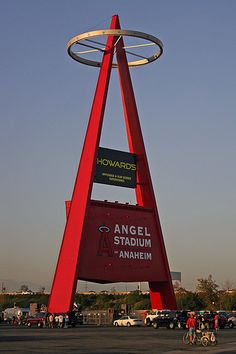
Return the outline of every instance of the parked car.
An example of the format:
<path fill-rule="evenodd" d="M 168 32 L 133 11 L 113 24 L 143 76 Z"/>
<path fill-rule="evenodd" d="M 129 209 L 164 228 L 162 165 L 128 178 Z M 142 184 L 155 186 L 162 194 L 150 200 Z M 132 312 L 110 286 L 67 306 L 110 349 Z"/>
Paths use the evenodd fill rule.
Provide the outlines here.
<path fill-rule="evenodd" d="M 145 319 L 145 323 L 147 326 L 151 326 L 153 322 L 153 319 L 157 317 L 163 317 L 168 316 L 171 311 L 172 310 L 167 309 L 165 310 L 154 310 L 152 311 L 148 314 L 147 315 Z"/>
<path fill-rule="evenodd" d="M 68 326 L 73 327 L 75 327 L 77 325 L 82 325 L 83 323 L 83 314 L 77 311 L 72 311 L 67 313 L 69 317 L 69 321 Z"/>
<path fill-rule="evenodd" d="M 153 319 L 152 326 L 156 329 L 160 327 L 165 327 L 169 329 L 173 329 L 177 327 L 180 328 L 185 328 L 188 316 L 188 311 L 168 311 L 161 315 L 159 315 Z"/>
<path fill-rule="evenodd" d="M 227 313 L 223 312 L 220 312 L 219 315 L 219 326 L 221 329 L 225 328 L 225 327 L 228 323 L 228 317 Z"/>
<path fill-rule="evenodd" d="M 19 318 L 20 315 L 21 321 L 23 321 L 29 315 L 30 311 L 30 309 L 28 308 L 22 308 L 15 306 L 16 307 L 8 308 L 7 308 L 2 312 L 4 321 L 9 323 L 9 324 L 14 322 L 15 320 Z"/>
<path fill-rule="evenodd" d="M 184 328 L 185 330 L 186 326 L 187 320 L 189 316 L 190 310 L 178 310 L 180 311 L 176 311 L 177 327 L 180 328 Z"/>
<path fill-rule="evenodd" d="M 41 313 L 37 313 L 33 316 L 29 316 L 26 320 L 25 324 L 29 327 L 34 326 L 42 327 L 46 326 L 46 322 L 48 313 L 46 312 L 39 312 Z"/>
<path fill-rule="evenodd" d="M 234 313 L 235 314 L 230 314 L 227 320 L 227 326 L 230 328 L 234 328 L 232 327 L 236 326 L 236 314 Z"/>
<path fill-rule="evenodd" d="M 125 315 L 121 317 L 121 318 L 114 321 L 113 324 L 114 325 L 118 327 L 119 326 L 125 326 L 129 327 L 134 326 L 138 326 L 138 327 L 142 325 L 142 321 L 139 317 Z"/>

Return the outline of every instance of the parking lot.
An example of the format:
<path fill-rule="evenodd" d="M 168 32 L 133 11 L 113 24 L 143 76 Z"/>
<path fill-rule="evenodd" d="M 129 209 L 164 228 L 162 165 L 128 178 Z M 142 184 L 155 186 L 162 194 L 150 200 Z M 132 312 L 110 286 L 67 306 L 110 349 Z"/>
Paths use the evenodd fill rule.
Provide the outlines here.
<path fill-rule="evenodd" d="M 182 353 L 186 352 L 197 353 L 236 353 L 236 329 L 225 329 L 220 331 L 218 339 L 220 341 L 216 347 L 187 346 L 182 343 L 182 337 L 185 331 L 180 329 L 170 330 L 163 328 L 156 330 L 151 327 L 129 328 L 113 327 L 81 326 L 74 328 L 62 329 L 35 328 L 3 326 L 0 327 L 0 353 L 91 353 L 111 353 L 115 354 L 126 353 L 152 353 Z"/>

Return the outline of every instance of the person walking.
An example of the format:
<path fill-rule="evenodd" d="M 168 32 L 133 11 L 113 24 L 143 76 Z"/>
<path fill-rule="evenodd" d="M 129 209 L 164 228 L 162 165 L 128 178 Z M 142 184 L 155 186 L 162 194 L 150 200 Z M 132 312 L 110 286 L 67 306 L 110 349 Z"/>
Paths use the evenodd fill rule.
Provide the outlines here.
<path fill-rule="evenodd" d="M 58 326 L 59 328 L 63 328 L 63 326 L 64 318 L 62 314 L 61 313 L 58 317 Z"/>
<path fill-rule="evenodd" d="M 17 315 L 17 324 L 20 325 L 21 325 L 21 315 L 20 311 Z"/>
<path fill-rule="evenodd" d="M 70 315 L 66 314 L 65 319 L 64 328 L 68 328 L 69 322 L 69 316 Z"/>
<path fill-rule="evenodd" d="M 48 318 L 49 322 L 49 328 L 54 328 L 54 318 L 53 314 L 50 314 Z"/>
<path fill-rule="evenodd" d="M 214 317 L 214 327 L 217 332 L 219 329 L 219 316 L 217 312 Z"/>
<path fill-rule="evenodd" d="M 56 314 L 54 318 L 55 324 L 55 328 L 59 328 L 59 315 Z"/>
<path fill-rule="evenodd" d="M 190 316 L 187 321 L 186 326 L 188 328 L 189 332 L 189 344 L 192 345 L 193 343 L 193 339 L 195 334 L 197 322 L 196 319 L 195 314 L 196 313 L 192 312 L 191 311 Z"/>

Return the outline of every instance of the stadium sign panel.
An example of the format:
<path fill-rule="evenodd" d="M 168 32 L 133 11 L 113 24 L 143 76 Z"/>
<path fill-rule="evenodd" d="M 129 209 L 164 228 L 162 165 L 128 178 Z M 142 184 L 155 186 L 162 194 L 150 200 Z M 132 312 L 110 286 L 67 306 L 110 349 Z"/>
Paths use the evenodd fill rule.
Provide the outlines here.
<path fill-rule="evenodd" d="M 157 227 L 153 210 L 129 205 L 125 205 L 92 200 L 89 210 L 88 219 L 93 221 L 86 224 L 84 231 L 87 240 L 81 244 L 78 267 L 78 278 L 85 280 L 95 281 L 99 283 L 128 281 L 155 281 L 156 277 L 163 281 L 166 280 L 167 276 L 164 264 L 160 261 L 162 258 L 162 253 L 156 229 Z"/>

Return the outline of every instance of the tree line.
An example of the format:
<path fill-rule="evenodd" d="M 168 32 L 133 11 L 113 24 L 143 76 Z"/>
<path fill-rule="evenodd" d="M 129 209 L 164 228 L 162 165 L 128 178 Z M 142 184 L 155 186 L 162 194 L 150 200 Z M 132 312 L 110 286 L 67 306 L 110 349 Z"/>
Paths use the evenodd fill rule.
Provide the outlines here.
<path fill-rule="evenodd" d="M 207 278 L 202 278 L 198 279 L 195 291 L 189 291 L 175 283 L 174 287 L 178 309 L 199 310 L 219 310 L 221 309 L 229 311 L 236 310 L 236 290 L 229 289 L 219 290 L 219 287 L 210 274 Z M 149 295 L 148 293 L 142 293 L 137 290 L 126 294 L 108 293 L 103 292 L 99 293 L 84 294 L 82 293 L 76 293 L 75 298 L 75 302 L 79 310 L 99 310 L 111 308 L 115 310 L 120 310 L 123 305 L 128 306 L 129 310 L 151 310 L 151 305 Z M 6 294 L 0 294 L 0 311 L 2 311 L 6 308 L 15 306 L 24 307 L 29 307 L 30 303 L 47 304 L 49 295 L 42 292 L 43 293 L 31 294 L 18 294 L 14 295 Z"/>

